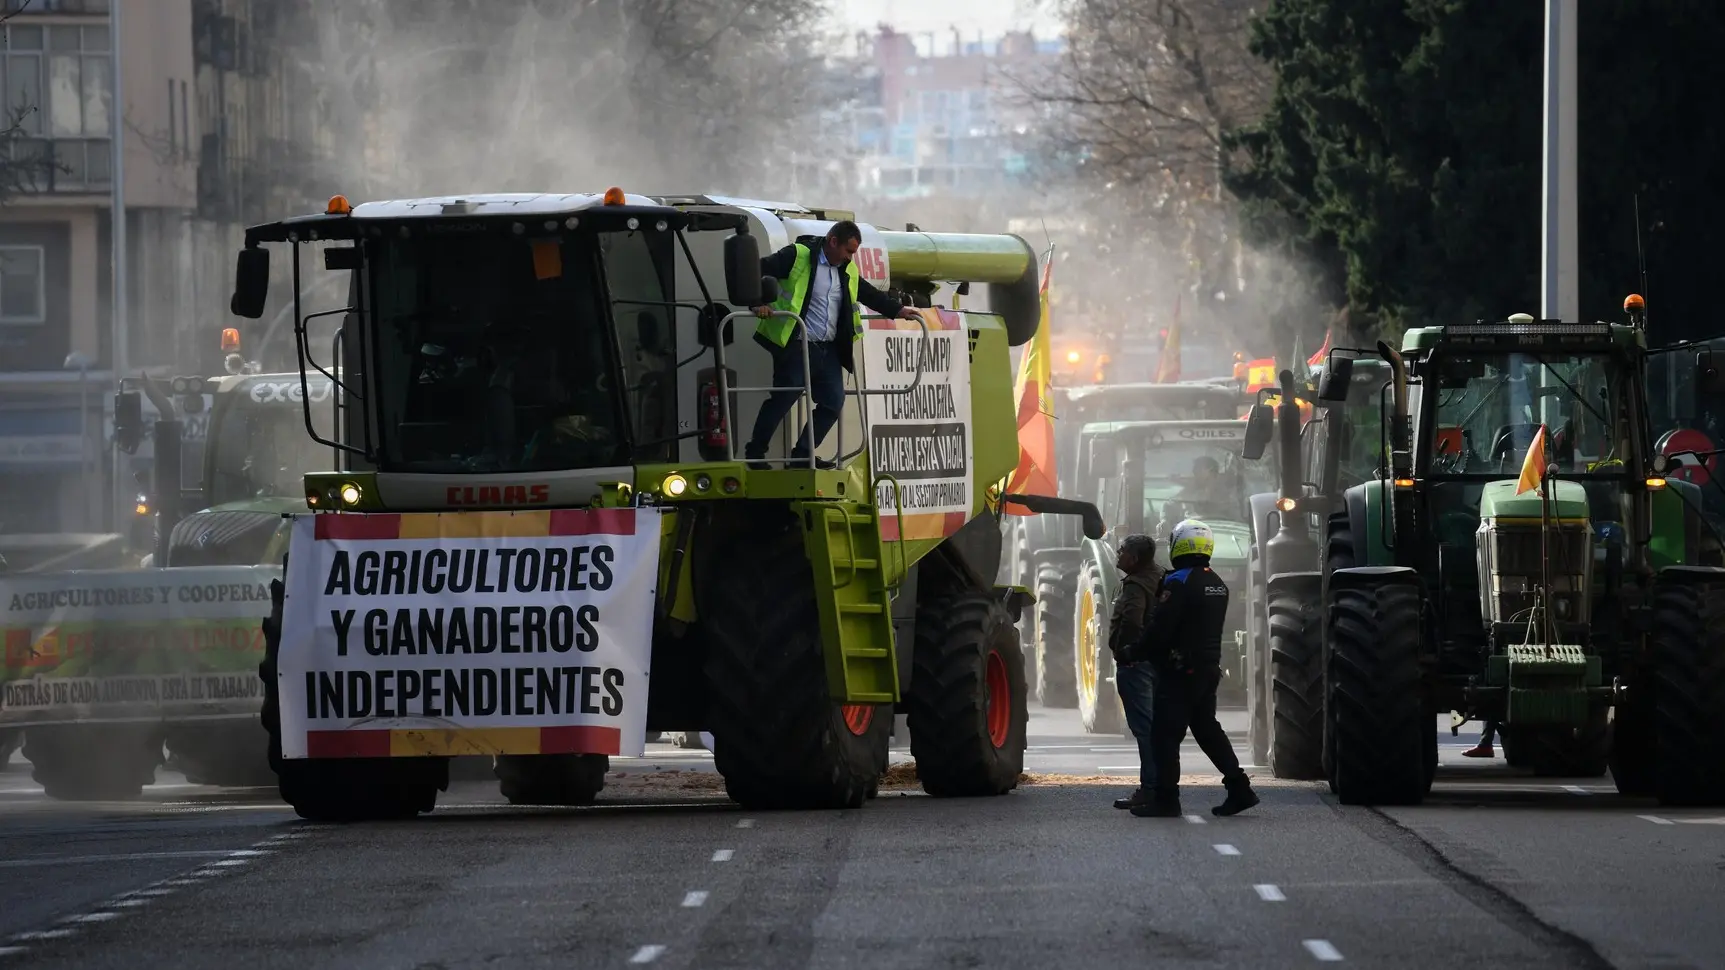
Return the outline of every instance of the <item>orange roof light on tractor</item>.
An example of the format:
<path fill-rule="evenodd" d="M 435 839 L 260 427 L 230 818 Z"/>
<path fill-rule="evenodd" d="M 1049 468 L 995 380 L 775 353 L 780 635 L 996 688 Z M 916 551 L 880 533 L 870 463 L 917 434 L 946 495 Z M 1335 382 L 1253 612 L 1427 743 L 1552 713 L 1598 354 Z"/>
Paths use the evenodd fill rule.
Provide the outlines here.
<path fill-rule="evenodd" d="M 607 206 L 618 206 L 626 204 L 626 199 L 624 190 L 619 187 L 614 186 L 607 189 L 603 196 L 602 203 Z"/>
<path fill-rule="evenodd" d="M 346 197 L 338 194 L 332 197 L 329 201 L 326 210 L 327 215 L 352 215 L 352 205 Z"/>

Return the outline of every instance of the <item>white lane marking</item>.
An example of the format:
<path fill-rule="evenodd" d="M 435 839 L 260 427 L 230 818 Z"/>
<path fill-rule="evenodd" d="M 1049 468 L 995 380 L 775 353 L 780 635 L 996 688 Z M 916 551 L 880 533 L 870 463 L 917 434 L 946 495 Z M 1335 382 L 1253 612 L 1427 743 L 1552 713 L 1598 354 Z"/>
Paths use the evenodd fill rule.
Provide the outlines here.
<path fill-rule="evenodd" d="M 43 856 L 0 861 L 0 868 L 21 868 L 77 864 L 185 858 L 203 858 L 229 855 L 225 850 L 187 850 L 175 851 L 69 856 Z"/>
<path fill-rule="evenodd" d="M 1583 787 L 1575 785 L 1563 785 L 1564 790 L 1576 795 L 1591 795 L 1592 793 Z"/>
<path fill-rule="evenodd" d="M 124 908 L 132 908 L 144 906 L 154 901 L 154 898 L 144 897 L 136 897 L 117 900 L 111 903 L 112 906 Z"/>
<path fill-rule="evenodd" d="M 59 928 L 44 930 L 30 931 L 14 934 L 12 939 L 23 941 L 57 939 L 65 938 L 73 935 L 75 931 L 67 928 Z"/>
<path fill-rule="evenodd" d="M 20 954 L 26 952 L 27 948 L 19 946 L 0 946 L 0 957 Z"/>
<path fill-rule="evenodd" d="M 1303 940 L 1303 947 L 1319 961 L 1332 962 L 1344 960 L 1342 954 L 1330 943 L 1326 940 L 1316 939 Z"/>
<path fill-rule="evenodd" d="M 1639 815 L 1638 818 L 1660 825 L 1671 825 L 1675 824 L 1672 820 L 1666 819 L 1658 816 L 1650 815 Z"/>
<path fill-rule="evenodd" d="M 165 884 L 161 887 L 150 887 L 142 889 L 126 894 L 127 896 L 144 897 L 153 897 L 171 894 L 173 890 L 169 888 L 165 888 Z"/>
<path fill-rule="evenodd" d="M 1674 820 L 1681 824 L 1725 825 L 1725 817 L 1712 817 L 1710 818 L 1688 818 Z"/>
<path fill-rule="evenodd" d="M 662 954 L 666 948 L 661 945 L 647 945 L 639 948 L 630 958 L 629 962 L 633 964 L 643 964 L 650 963 Z"/>
<path fill-rule="evenodd" d="M 212 863 L 212 865 L 220 867 L 228 867 L 247 865 L 251 860 L 246 858 L 227 858 Z"/>
<path fill-rule="evenodd" d="M 240 849 L 231 851 L 227 854 L 232 857 L 245 857 L 262 856 L 270 854 L 268 850 L 256 849 Z"/>
<path fill-rule="evenodd" d="M 714 852 L 711 861 L 714 862 L 726 862 L 731 860 L 735 851 L 731 849 L 719 849 Z"/>
<path fill-rule="evenodd" d="M 1225 856 L 1238 856 L 1242 853 L 1236 847 L 1230 844 L 1217 844 L 1212 847 L 1219 854 Z"/>
<path fill-rule="evenodd" d="M 751 818 L 744 818 L 737 821 L 735 828 L 744 829 L 752 828 L 755 824 L 755 820 Z"/>
<path fill-rule="evenodd" d="M 1201 816 L 1196 814 L 1186 814 L 1184 817 L 1187 822 L 1191 824 L 1207 824 L 1207 820 Z"/>
<path fill-rule="evenodd" d="M 1275 884 L 1256 884 L 1253 888 L 1262 900 L 1274 902 L 1285 901 L 1286 898 L 1282 891 Z"/>
<path fill-rule="evenodd" d="M 86 923 L 103 922 L 118 918 L 122 914 L 112 911 L 98 911 L 70 917 L 64 922 L 75 923 Z"/>
<path fill-rule="evenodd" d="M 702 906 L 708 898 L 709 892 L 696 890 L 687 892 L 681 905 L 686 908 L 696 908 Z"/>

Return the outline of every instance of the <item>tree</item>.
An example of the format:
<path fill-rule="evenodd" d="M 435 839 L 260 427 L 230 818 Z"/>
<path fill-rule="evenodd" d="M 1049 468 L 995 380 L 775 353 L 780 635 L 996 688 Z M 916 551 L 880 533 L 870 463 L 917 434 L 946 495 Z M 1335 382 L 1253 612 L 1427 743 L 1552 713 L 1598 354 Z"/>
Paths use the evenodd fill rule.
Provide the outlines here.
<path fill-rule="evenodd" d="M 1359 319 L 1402 324 L 1462 321 L 1538 310 L 1543 44 L 1542 5 L 1459 0 L 1272 0 L 1254 29 L 1253 48 L 1275 71 L 1275 92 L 1263 121 L 1231 133 L 1227 143 L 1238 152 L 1227 183 L 1244 200 L 1256 238 L 1291 245 L 1309 254 Z M 1617 304 L 1637 284 L 1633 200 L 1639 194 L 1650 259 L 1663 285 L 1652 316 L 1684 321 L 1705 319 L 1702 289 L 1712 268 L 1702 261 L 1725 204 L 1711 182 L 1724 137 L 1702 119 L 1713 118 L 1712 97 L 1725 75 L 1716 52 L 1725 40 L 1725 14 L 1717 6 L 1669 0 L 1612 0 L 1580 4 L 1580 197 L 1583 318 L 1622 319 Z"/>
<path fill-rule="evenodd" d="M 66 170 L 47 151 L 47 143 L 30 138 L 25 122 L 38 112 L 38 106 L 25 99 L 5 108 L 4 127 L 0 129 L 0 205 L 4 205 L 20 194 L 37 191 L 44 187 L 44 181 L 51 173 Z M 24 0 L 13 9 L 0 15 L 0 26 L 27 10 L 32 0 Z"/>

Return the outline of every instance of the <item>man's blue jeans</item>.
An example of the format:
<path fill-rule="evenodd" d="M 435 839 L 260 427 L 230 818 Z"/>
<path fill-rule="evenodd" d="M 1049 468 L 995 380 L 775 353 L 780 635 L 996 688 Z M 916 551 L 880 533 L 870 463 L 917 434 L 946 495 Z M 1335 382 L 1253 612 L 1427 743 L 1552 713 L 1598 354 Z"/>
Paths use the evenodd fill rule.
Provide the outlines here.
<path fill-rule="evenodd" d="M 1141 766 L 1140 773 L 1140 785 L 1146 796 L 1154 791 L 1156 782 L 1156 763 L 1152 746 L 1152 734 L 1156 677 L 1154 668 L 1150 663 L 1141 662 L 1128 665 L 1119 665 L 1116 670 L 1116 685 L 1123 704 L 1126 721 L 1138 747 Z"/>
<path fill-rule="evenodd" d="M 800 334 L 774 355 L 773 386 L 797 389 L 774 392 L 761 406 L 745 455 L 748 459 L 764 458 L 769 443 L 783 421 L 799 400 L 804 382 L 801 338 Z M 812 419 L 815 448 L 824 439 L 841 414 L 845 401 L 844 373 L 838 347 L 828 340 L 808 344 L 810 387 L 815 407 Z M 807 459 L 810 447 L 810 429 L 806 426 L 791 454 L 792 459 Z"/>

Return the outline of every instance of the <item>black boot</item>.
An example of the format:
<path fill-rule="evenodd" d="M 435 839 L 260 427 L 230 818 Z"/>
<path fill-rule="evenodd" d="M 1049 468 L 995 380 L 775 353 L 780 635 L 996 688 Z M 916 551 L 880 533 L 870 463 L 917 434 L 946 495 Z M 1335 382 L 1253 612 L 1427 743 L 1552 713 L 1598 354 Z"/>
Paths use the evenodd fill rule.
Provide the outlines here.
<path fill-rule="evenodd" d="M 1150 804 L 1154 798 L 1141 787 L 1133 790 L 1130 796 L 1116 799 L 1113 803 L 1114 809 L 1127 810 L 1142 805 Z"/>
<path fill-rule="evenodd" d="M 1158 793 L 1149 803 L 1133 806 L 1130 810 L 1133 817 L 1173 818 L 1182 816 L 1183 814 L 1177 794 L 1173 795 Z"/>
<path fill-rule="evenodd" d="M 1227 796 L 1224 802 L 1212 809 L 1213 815 L 1220 817 L 1227 817 L 1235 815 L 1259 804 L 1260 799 L 1251 788 L 1249 779 L 1242 775 L 1236 780 L 1227 783 Z"/>

